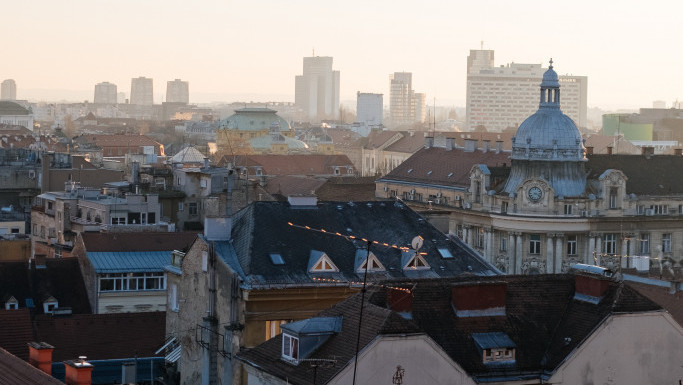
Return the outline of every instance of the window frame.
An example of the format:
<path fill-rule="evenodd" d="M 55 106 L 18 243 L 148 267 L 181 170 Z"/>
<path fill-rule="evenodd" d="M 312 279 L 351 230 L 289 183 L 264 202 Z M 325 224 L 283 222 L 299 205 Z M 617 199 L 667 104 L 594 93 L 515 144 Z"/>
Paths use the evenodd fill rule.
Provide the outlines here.
<path fill-rule="evenodd" d="M 641 256 L 649 256 L 650 254 L 650 235 L 651 234 L 647 233 L 640 234 L 638 249 Z"/>
<path fill-rule="evenodd" d="M 602 250 L 604 254 L 611 255 L 617 254 L 617 238 L 615 233 L 606 233 L 603 237 L 603 250 Z"/>
<path fill-rule="evenodd" d="M 537 255 L 541 253 L 541 238 L 540 234 L 530 234 L 529 237 L 529 254 Z"/>
<path fill-rule="evenodd" d="M 663 233 L 662 236 L 662 252 L 667 253 L 671 253 L 672 251 L 671 245 L 672 235 L 671 233 Z"/>
<path fill-rule="evenodd" d="M 287 333 L 283 332 L 282 335 L 282 347 L 281 352 L 282 358 L 292 361 L 298 361 L 299 353 L 299 338 L 291 335 Z"/>
<path fill-rule="evenodd" d="M 575 235 L 569 235 L 568 234 L 566 243 L 567 245 L 566 251 L 568 256 L 574 256 L 578 255 L 578 237 Z"/>

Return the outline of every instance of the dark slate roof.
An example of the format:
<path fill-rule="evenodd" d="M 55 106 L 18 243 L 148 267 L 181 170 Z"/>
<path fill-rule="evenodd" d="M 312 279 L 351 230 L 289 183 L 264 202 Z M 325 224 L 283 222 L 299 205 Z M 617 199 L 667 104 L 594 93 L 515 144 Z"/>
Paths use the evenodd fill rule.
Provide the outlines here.
<path fill-rule="evenodd" d="M 34 341 L 44 341 L 55 347 L 53 354 L 53 361 L 62 361 L 76 358 L 81 355 L 85 355 L 91 360 L 117 359 L 137 357 L 151 357 L 155 356 L 154 352 L 165 343 L 165 312 L 142 312 L 140 313 L 94 314 L 75 315 L 68 317 L 55 317 L 44 315 L 36 317 L 33 323 Z"/>
<path fill-rule="evenodd" d="M 597 305 L 574 299 L 575 275 L 551 275 L 490 277 L 463 277 L 419 281 L 403 280 L 393 281 L 390 285 L 412 288 L 412 317 L 409 321 L 389 309 L 386 288 L 376 287 L 370 289 L 366 297 L 368 301 L 364 310 L 361 350 L 379 334 L 402 334 L 425 333 L 471 376 L 480 381 L 495 378 L 538 378 L 543 374 L 552 373 L 610 314 L 661 311 L 661 307 L 620 282 L 611 281 L 605 295 Z M 320 316 L 343 316 L 342 332 L 332 337 L 308 358 L 321 359 L 336 355 L 339 364 L 333 369 L 318 369 L 319 378 L 323 384 L 344 368 L 345 364 L 353 360 L 357 325 L 360 293 L 321 313 Z M 481 285 L 502 282 L 506 284 L 505 316 L 459 317 L 455 315 L 451 301 L 451 291 L 454 286 L 466 284 Z M 291 384 L 310 384 L 312 374 L 307 365 L 294 366 L 281 360 L 281 335 L 243 352 L 238 357 L 242 360 L 280 378 L 288 378 Z M 514 344 L 516 361 L 510 365 L 483 365 L 475 337 L 482 341 L 481 336 L 501 336 L 505 335 Z"/>
<path fill-rule="evenodd" d="M 362 275 L 354 270 L 354 259 L 357 249 L 365 248 L 364 242 L 287 225 L 289 221 L 294 224 L 367 239 L 401 247 L 410 246 L 412 239 L 419 235 L 425 239 L 424 245 L 419 251 L 427 254 L 423 256 L 431 268 L 426 270 L 404 270 L 401 264 L 402 252 L 396 248 L 374 245 L 370 248 L 387 271 L 369 274 L 372 280 L 403 277 L 415 278 L 430 277 L 448 277 L 466 273 L 481 275 L 492 275 L 500 273 L 460 241 L 450 239 L 401 202 L 320 202 L 314 207 L 296 207 L 284 202 L 254 202 L 234 215 L 232 229 L 232 242 L 216 242 L 216 250 L 224 261 L 234 270 L 243 270 L 246 285 L 277 285 L 288 284 L 301 285 L 320 284 L 315 278 L 337 279 L 347 283 L 362 280 Z M 339 269 L 339 273 L 308 273 L 309 260 L 312 250 L 324 252 Z M 272 264 L 270 253 L 280 253 L 285 263 L 281 265 Z M 455 258 L 443 259 L 436 248 L 447 248 Z"/>
<path fill-rule="evenodd" d="M 87 252 L 130 252 L 188 250 L 196 238 L 197 232 L 142 232 L 140 233 L 83 233 L 82 236 Z"/>
<path fill-rule="evenodd" d="M 33 385 L 37 384 L 56 385 L 64 385 L 64 383 L 56 379 L 30 364 L 24 360 L 16 356 L 1 348 L 0 349 L 0 373 L 2 373 L 0 380 L 0 384 L 5 385 Z"/>
<path fill-rule="evenodd" d="M 32 299 L 34 306 L 33 314 L 43 314 L 43 301 L 51 296 L 58 300 L 59 307 L 70 307 L 75 314 L 91 312 L 82 275 L 77 258 L 48 259 L 45 262 L 45 268 L 29 267 L 27 262 L 0 262 L 0 306 L 4 306 L 5 301 L 11 296 L 17 299 L 20 308 L 27 308 L 26 299 Z"/>
<path fill-rule="evenodd" d="M 585 167 L 588 174 L 588 179 L 597 180 L 603 172 L 609 169 L 621 170 L 628 178 L 626 185 L 627 193 L 641 195 L 670 195 L 683 193 L 683 178 L 677 176 L 677 172 L 683 169 L 683 156 L 669 155 L 653 155 L 648 158 L 642 155 L 603 155 L 596 154 L 588 156 L 588 161 Z"/>
<path fill-rule="evenodd" d="M 491 167 L 510 165 L 509 152 L 501 152 L 489 151 L 485 152 L 478 150 L 471 152 L 467 152 L 460 148 L 449 150 L 442 148 L 433 147 L 426 149 L 424 147 L 378 181 L 396 181 L 458 187 L 470 187 L 469 173 L 475 164 L 484 164 Z"/>

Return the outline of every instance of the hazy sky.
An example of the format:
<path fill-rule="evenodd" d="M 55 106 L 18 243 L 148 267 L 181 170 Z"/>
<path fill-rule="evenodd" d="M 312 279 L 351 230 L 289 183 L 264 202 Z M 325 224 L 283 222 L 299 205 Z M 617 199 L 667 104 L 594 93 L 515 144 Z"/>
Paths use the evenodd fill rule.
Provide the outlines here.
<path fill-rule="evenodd" d="M 557 72 L 588 76 L 588 105 L 606 108 L 650 107 L 653 100 L 683 101 L 683 49 L 677 43 L 681 38 L 680 19 L 683 7 L 679 1 L 504 1 L 302 0 L 245 1 L 99 0 L 36 0 L 2 2 L 0 79 L 15 78 L 20 99 L 43 97 L 92 100 L 95 83 L 109 80 L 129 95 L 131 77 L 145 76 L 154 78 L 155 102 L 160 102 L 159 95 L 165 95 L 166 81 L 178 78 L 190 81 L 190 101 L 232 100 L 294 100 L 294 76 L 302 73 L 302 56 L 334 56 L 334 69 L 341 71 L 341 100 L 355 100 L 356 91 L 388 94 L 388 74 L 397 71 L 413 72 L 414 90 L 427 93 L 428 103 L 464 105 L 466 81 L 466 58 L 470 49 L 478 49 L 483 39 L 485 48 L 495 50 L 496 63 L 545 63 L 552 56 Z"/>

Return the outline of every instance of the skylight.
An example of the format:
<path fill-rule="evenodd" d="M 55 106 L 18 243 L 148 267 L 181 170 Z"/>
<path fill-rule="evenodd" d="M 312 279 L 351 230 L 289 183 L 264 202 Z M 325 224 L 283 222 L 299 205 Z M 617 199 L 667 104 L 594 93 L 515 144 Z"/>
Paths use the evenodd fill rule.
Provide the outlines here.
<path fill-rule="evenodd" d="M 446 248 L 439 248 L 437 249 L 443 259 L 450 259 L 454 258 L 450 251 Z"/>
<path fill-rule="evenodd" d="M 408 170 L 407 173 L 410 173 L 414 170 L 412 168 Z"/>
<path fill-rule="evenodd" d="M 283 265 L 285 264 L 284 260 L 281 255 L 282 254 L 276 253 L 270 253 L 269 255 L 272 263 L 275 265 Z"/>

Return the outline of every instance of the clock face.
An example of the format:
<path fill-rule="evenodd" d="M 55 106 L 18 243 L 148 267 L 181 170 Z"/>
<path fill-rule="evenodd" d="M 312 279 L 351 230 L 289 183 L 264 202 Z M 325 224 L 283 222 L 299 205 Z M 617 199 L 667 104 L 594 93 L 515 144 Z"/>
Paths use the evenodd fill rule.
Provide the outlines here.
<path fill-rule="evenodd" d="M 542 197 L 543 194 L 541 189 L 538 187 L 534 186 L 528 190 L 528 196 L 531 201 L 535 202 L 539 201 Z"/>

